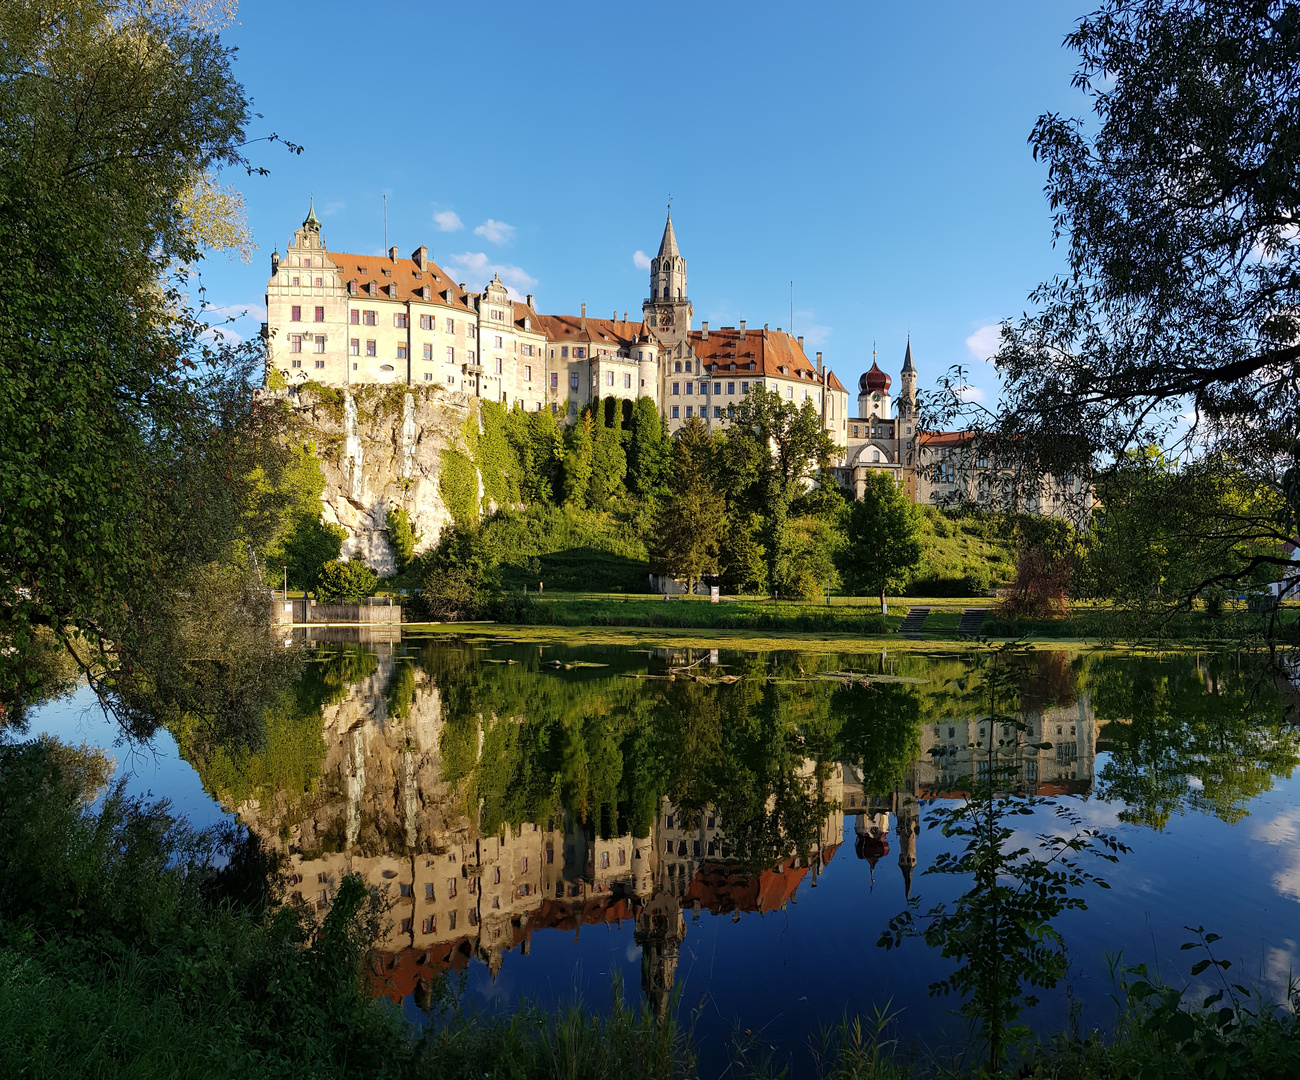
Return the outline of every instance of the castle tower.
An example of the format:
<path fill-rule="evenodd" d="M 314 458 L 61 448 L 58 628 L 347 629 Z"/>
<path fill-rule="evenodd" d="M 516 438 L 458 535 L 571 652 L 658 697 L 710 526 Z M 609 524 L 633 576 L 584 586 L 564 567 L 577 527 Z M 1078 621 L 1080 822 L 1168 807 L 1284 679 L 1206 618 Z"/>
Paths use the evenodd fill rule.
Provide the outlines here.
<path fill-rule="evenodd" d="M 678 248 L 670 210 L 658 254 L 651 262 L 650 275 L 650 296 L 643 304 L 643 315 L 647 329 L 665 350 L 675 348 L 688 340 L 693 312 L 687 293 L 686 263 Z"/>
<path fill-rule="evenodd" d="M 891 377 L 879 368 L 873 356 L 873 363 L 871 369 L 862 375 L 859 381 L 858 417 L 872 417 L 884 420 L 891 419 L 891 399 L 889 391 L 892 381 Z"/>
<path fill-rule="evenodd" d="M 920 829 L 920 818 L 919 805 L 915 797 L 900 791 L 896 820 L 897 832 L 900 844 L 899 867 L 902 872 L 905 888 L 905 895 L 910 898 L 913 874 L 917 862 L 916 845 Z"/>
<path fill-rule="evenodd" d="M 686 925 L 678 899 L 674 895 L 664 892 L 655 897 L 644 906 L 638 915 L 634 939 L 642 950 L 642 989 L 656 1019 L 661 1023 L 666 1018 L 674 987 L 679 947 L 686 934 Z"/>
<path fill-rule="evenodd" d="M 899 403 L 899 416 L 914 420 L 918 411 L 916 393 L 916 370 L 914 366 L 909 334 L 903 366 L 900 373 L 900 385 L 901 395 Z"/>

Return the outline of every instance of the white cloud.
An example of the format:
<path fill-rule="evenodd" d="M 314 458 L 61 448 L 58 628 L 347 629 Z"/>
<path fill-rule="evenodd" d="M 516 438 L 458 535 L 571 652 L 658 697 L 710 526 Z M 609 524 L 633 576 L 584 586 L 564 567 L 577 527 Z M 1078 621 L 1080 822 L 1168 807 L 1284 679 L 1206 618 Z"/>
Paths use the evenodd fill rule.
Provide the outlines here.
<path fill-rule="evenodd" d="M 452 232 L 461 230 L 464 226 L 458 215 L 454 211 L 448 210 L 438 212 L 433 215 L 433 219 L 440 231 L 447 232 Z"/>
<path fill-rule="evenodd" d="M 474 231 L 476 235 L 482 236 L 491 243 L 498 245 L 507 245 L 512 241 L 517 231 L 515 227 L 503 222 L 489 218 L 486 222 L 476 227 Z"/>
<path fill-rule="evenodd" d="M 960 401 L 968 403 L 981 403 L 986 401 L 987 397 L 985 393 L 981 388 L 968 384 L 953 387 L 953 390 Z"/>
<path fill-rule="evenodd" d="M 537 280 L 520 267 L 510 264 L 495 264 L 482 252 L 466 252 L 447 256 L 446 263 L 457 275 L 465 277 L 467 285 L 481 289 L 494 274 L 506 285 L 513 299 L 522 299 L 522 292 L 537 284 Z"/>
<path fill-rule="evenodd" d="M 243 336 L 233 330 L 229 326 L 222 325 L 209 327 L 198 335 L 198 339 L 206 343 L 238 345 L 245 340 Z"/>
<path fill-rule="evenodd" d="M 814 313 L 806 309 L 796 309 L 794 312 L 795 326 L 791 328 L 791 332 L 804 337 L 805 352 L 810 354 L 820 348 L 824 348 L 831 332 L 831 327 L 813 321 Z"/>
<path fill-rule="evenodd" d="M 342 201 L 333 201 L 325 204 L 320 211 L 321 217 L 331 217 L 336 215 L 346 208 L 346 203 Z"/>
<path fill-rule="evenodd" d="M 637 249 L 633 255 L 633 260 L 634 266 L 642 270 L 648 271 L 651 266 L 651 259 L 643 250 Z"/>
<path fill-rule="evenodd" d="M 1264 843 L 1280 847 L 1285 854 L 1285 858 L 1280 860 L 1273 878 L 1274 888 L 1282 895 L 1294 900 L 1300 900 L 1300 855 L 1296 851 L 1296 843 L 1300 838 L 1300 809 L 1293 809 L 1282 813 L 1270 820 L 1256 822 L 1253 829 L 1254 838 Z"/>
<path fill-rule="evenodd" d="M 979 328 L 967 338 L 965 343 L 968 349 L 975 358 L 982 361 L 989 360 L 998 350 L 1001 340 L 1001 324 L 991 324 Z"/>

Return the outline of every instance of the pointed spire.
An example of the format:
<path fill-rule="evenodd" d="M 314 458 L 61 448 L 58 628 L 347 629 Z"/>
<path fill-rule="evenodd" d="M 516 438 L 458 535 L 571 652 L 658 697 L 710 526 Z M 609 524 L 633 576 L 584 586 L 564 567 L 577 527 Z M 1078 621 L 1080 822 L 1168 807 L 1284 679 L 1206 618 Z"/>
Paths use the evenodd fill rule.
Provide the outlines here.
<path fill-rule="evenodd" d="M 661 260 L 665 257 L 678 257 L 679 253 L 671 216 L 671 208 L 669 208 L 666 224 L 658 255 Z"/>
<path fill-rule="evenodd" d="M 311 198 L 308 215 L 302 224 L 305 228 L 309 227 L 320 228 L 321 223 L 315 214 L 314 207 L 314 193 Z"/>
<path fill-rule="evenodd" d="M 902 371 L 905 372 L 915 373 L 915 369 L 913 363 L 912 353 L 910 345 L 910 333 L 907 340 L 907 346 Z"/>

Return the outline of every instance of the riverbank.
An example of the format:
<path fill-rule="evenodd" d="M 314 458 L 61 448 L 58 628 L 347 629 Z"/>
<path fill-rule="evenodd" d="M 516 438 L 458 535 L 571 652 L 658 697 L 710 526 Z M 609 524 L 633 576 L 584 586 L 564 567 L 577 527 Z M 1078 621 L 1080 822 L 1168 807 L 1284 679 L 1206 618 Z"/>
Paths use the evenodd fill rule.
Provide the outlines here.
<path fill-rule="evenodd" d="M 1203 610 L 1182 612 L 1160 623 L 1103 605 L 1075 603 L 1064 618 L 1050 620 L 1004 619 L 994 614 L 995 601 L 987 597 L 919 599 L 890 598 L 888 615 L 882 616 L 874 599 L 834 597 L 831 604 L 812 604 L 751 598 L 712 603 L 706 597 L 656 597 L 566 593 L 552 596 L 511 596 L 498 604 L 497 619 L 468 624 L 406 623 L 406 630 L 474 628 L 484 632 L 518 634 L 526 629 L 530 637 L 543 629 L 600 630 L 599 640 L 639 641 L 648 636 L 618 633 L 635 627 L 650 632 L 655 640 L 676 640 L 689 631 L 707 631 L 711 648 L 726 640 L 743 640 L 748 648 L 789 648 L 789 641 L 823 642 L 840 647 L 851 640 L 867 647 L 910 648 L 918 642 L 930 647 L 970 641 L 958 631 L 963 611 L 976 607 L 990 611 L 976 636 L 996 640 L 1049 640 L 1053 646 L 1202 647 L 1238 646 L 1262 633 L 1267 615 L 1242 609 L 1211 615 Z M 908 611 L 916 606 L 930 609 L 917 637 L 903 638 L 898 632 Z M 1289 605 L 1280 612 L 1280 628 L 1292 629 L 1300 615 L 1300 606 Z"/>

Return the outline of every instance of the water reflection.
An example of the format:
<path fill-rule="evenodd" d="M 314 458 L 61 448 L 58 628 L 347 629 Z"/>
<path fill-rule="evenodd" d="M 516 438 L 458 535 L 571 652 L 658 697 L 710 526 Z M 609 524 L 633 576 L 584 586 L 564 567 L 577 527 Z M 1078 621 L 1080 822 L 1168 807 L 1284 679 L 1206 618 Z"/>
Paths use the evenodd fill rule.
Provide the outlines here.
<path fill-rule="evenodd" d="M 587 925 L 631 923 L 641 954 L 641 988 L 657 1013 L 668 1007 L 683 941 L 703 912 L 738 920 L 786 909 L 824 873 L 842 842 L 870 867 L 872 887 L 896 888 L 899 903 L 914 890 L 926 799 L 954 797 L 985 765 L 987 740 L 1013 740 L 1012 730 L 990 727 L 967 680 L 971 665 L 961 657 L 774 654 L 763 656 L 684 650 L 568 649 L 411 640 L 322 644 L 295 697 L 272 715 L 265 750 L 238 757 L 192 745 L 187 749 L 208 786 L 267 842 L 288 851 L 293 891 L 323 914 L 343 874 L 359 873 L 391 901 L 388 929 L 374 961 L 375 984 L 395 998 L 421 994 L 442 971 L 463 969 L 477 957 L 495 977 L 508 951 L 529 952 L 533 934 L 553 929 L 578 936 Z M 1252 797 L 1296 765 L 1296 735 L 1282 722 L 1276 694 L 1229 660 L 1164 660 L 1044 653 L 1020 659 L 1020 711 L 1028 743 L 1049 742 L 1051 749 L 1017 748 L 1012 759 L 1020 786 L 1041 794 L 1122 797 L 1131 820 L 1157 826 L 1185 804 L 1233 821 Z M 1110 752 L 1097 773 L 1098 746 Z"/>

